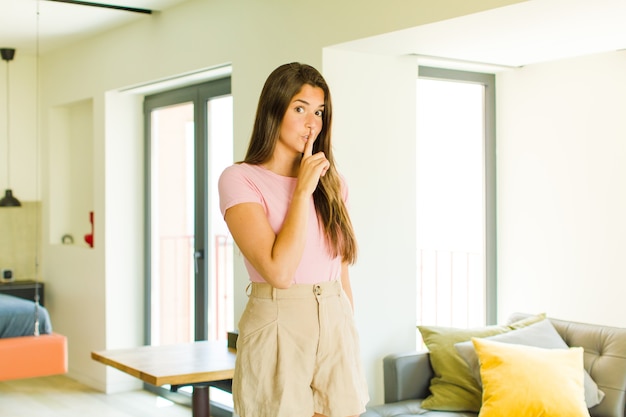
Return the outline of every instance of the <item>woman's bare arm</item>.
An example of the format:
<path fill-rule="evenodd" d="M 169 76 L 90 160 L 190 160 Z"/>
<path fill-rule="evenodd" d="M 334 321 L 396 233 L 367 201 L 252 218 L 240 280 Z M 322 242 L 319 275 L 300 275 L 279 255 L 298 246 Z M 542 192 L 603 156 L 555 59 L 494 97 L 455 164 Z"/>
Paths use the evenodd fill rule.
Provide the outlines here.
<path fill-rule="evenodd" d="M 316 214 L 310 212 L 312 194 L 316 187 L 320 177 L 328 168 L 328 161 L 322 152 L 311 155 L 314 140 L 307 142 L 299 171 L 297 184 L 283 225 L 278 234 L 274 233 L 267 219 L 262 206 L 256 203 L 244 203 L 236 205 L 228 209 L 225 214 L 225 220 L 235 241 L 245 257 L 267 282 L 276 288 L 287 288 L 291 285 L 296 270 L 301 260 L 305 245 L 306 237 L 306 230 L 309 216 Z"/>

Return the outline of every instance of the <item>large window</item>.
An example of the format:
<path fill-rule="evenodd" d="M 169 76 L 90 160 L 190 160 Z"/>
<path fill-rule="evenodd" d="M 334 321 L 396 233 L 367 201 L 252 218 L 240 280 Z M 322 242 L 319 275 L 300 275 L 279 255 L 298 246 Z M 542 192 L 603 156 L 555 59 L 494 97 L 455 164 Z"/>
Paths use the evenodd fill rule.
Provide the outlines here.
<path fill-rule="evenodd" d="M 417 102 L 417 230 L 418 248 L 417 319 L 419 324 L 464 327 L 479 326 L 495 322 L 495 258 L 495 170 L 494 119 L 494 75 L 420 67 L 416 86 Z"/>

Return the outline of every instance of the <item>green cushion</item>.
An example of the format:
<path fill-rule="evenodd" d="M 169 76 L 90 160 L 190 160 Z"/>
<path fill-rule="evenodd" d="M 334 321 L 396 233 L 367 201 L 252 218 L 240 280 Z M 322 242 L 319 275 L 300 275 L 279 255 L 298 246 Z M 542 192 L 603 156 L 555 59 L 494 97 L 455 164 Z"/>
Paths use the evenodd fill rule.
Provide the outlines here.
<path fill-rule="evenodd" d="M 482 389 L 472 375 L 469 367 L 453 346 L 457 343 L 467 341 L 474 337 L 486 337 L 504 333 L 516 329 L 522 328 L 545 319 L 545 314 L 531 316 L 507 325 L 498 325 L 467 329 L 435 326 L 417 326 L 429 351 L 431 364 L 435 375 L 431 381 L 430 390 L 431 394 L 420 405 L 425 409 L 448 411 L 467 411 L 478 412 L 481 404 Z"/>

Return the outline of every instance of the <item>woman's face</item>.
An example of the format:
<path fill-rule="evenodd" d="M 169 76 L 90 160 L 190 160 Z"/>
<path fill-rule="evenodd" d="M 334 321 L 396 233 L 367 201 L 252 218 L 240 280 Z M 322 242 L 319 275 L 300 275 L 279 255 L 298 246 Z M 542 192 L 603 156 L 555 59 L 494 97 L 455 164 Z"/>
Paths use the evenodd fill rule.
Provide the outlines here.
<path fill-rule="evenodd" d="M 324 109 L 324 91 L 320 88 L 305 84 L 297 94 L 292 99 L 287 109 L 281 124 L 279 138 L 276 148 L 299 157 L 304 151 L 306 142 L 310 140 L 315 140 L 321 129 L 323 124 L 322 120 Z"/>

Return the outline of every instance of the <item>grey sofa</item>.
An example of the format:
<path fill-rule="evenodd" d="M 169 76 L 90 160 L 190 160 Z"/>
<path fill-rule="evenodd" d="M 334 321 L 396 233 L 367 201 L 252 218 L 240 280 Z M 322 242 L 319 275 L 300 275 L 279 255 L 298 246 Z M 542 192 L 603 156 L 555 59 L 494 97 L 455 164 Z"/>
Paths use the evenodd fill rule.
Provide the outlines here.
<path fill-rule="evenodd" d="M 565 342 L 570 346 L 582 346 L 584 350 L 584 366 L 598 386 L 606 394 L 602 402 L 589 410 L 592 417 L 626 417 L 626 329 L 613 327 L 573 322 L 549 318 L 552 323 Z M 429 395 L 430 381 L 433 375 L 428 352 L 407 352 L 409 353 L 387 355 L 383 360 L 384 388 L 384 398 L 385 404 L 369 406 L 367 410 L 361 417 L 402 417 L 419 416 L 442 417 L 476 417 L 477 413 L 467 412 L 433 411 L 421 409 L 421 401 Z M 527 316 L 526 314 L 517 313 L 509 319 L 514 321 Z"/>

